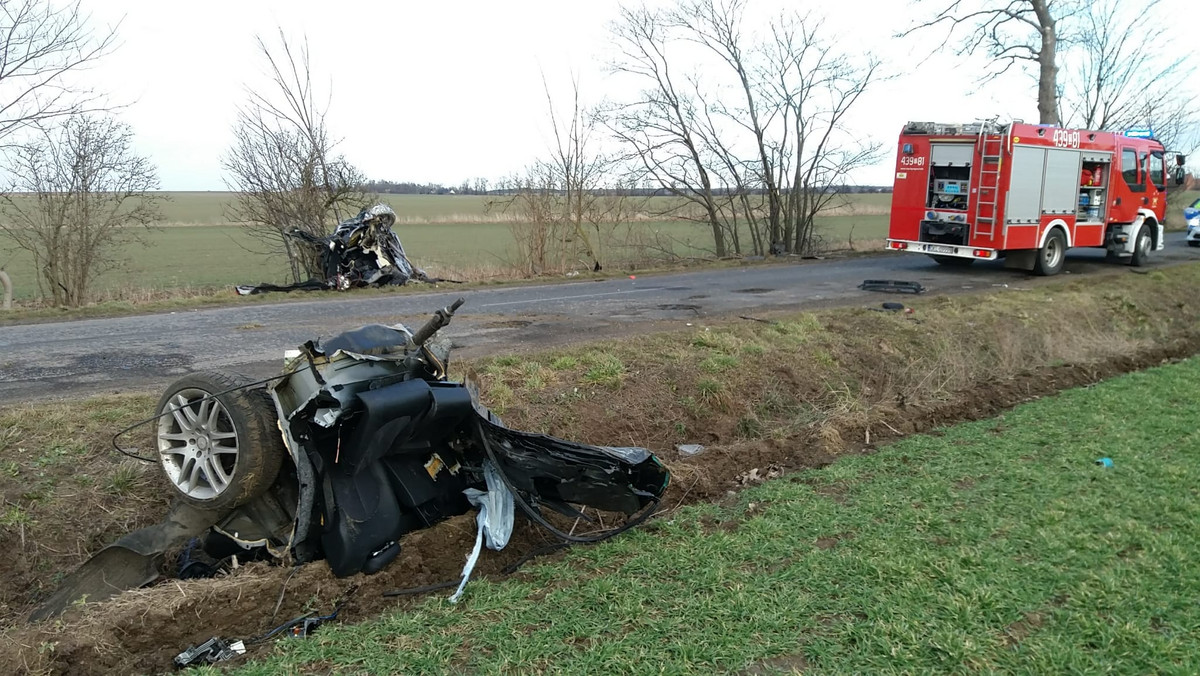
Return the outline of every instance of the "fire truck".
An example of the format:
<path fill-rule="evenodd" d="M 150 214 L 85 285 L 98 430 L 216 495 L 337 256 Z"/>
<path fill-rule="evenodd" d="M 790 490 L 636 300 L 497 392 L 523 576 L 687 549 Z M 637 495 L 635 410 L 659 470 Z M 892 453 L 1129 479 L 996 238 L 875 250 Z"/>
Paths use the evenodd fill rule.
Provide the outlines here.
<path fill-rule="evenodd" d="M 1006 267 L 1031 270 L 1041 275 L 1055 275 L 1064 268 L 1066 250 L 1072 247 L 1104 247 L 1110 259 L 1125 260 L 1136 267 L 1145 264 L 1152 251 L 1163 249 L 1168 169 L 1167 152 L 1158 140 L 1108 132 L 1066 129 L 1033 124 L 986 121 L 963 124 L 909 122 L 900 134 L 887 249 L 927 254 L 943 265 L 969 265 L 975 261 L 1004 259 Z"/>

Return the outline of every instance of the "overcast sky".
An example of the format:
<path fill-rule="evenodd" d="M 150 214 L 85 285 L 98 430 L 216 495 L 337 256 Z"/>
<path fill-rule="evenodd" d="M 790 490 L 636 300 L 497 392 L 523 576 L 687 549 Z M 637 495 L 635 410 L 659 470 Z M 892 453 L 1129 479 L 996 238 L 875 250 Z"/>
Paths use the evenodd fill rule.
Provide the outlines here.
<path fill-rule="evenodd" d="M 316 84 L 331 95 L 328 121 L 342 152 L 370 178 L 456 185 L 465 179 L 504 177 L 546 152 L 549 133 L 541 74 L 548 78 L 555 96 L 564 101 L 573 72 L 579 78 L 585 97 L 597 98 L 616 85 L 605 70 L 609 51 L 608 23 L 617 16 L 618 0 L 466 0 L 439 2 L 380 0 L 206 0 L 198 3 L 155 0 L 83 0 L 96 26 L 120 23 L 118 48 L 83 75 L 94 88 L 108 92 L 114 102 L 128 104 L 118 115 L 134 128 L 139 150 L 157 162 L 164 190 L 224 190 L 219 158 L 229 144 L 237 106 L 246 100 L 246 87 L 264 87 L 268 78 L 254 41 L 256 33 L 274 40 L 278 26 L 292 38 L 308 37 Z M 829 25 L 843 45 L 872 47 L 899 76 L 873 90 L 850 121 L 857 135 L 891 144 L 905 120 L 967 121 L 992 115 L 1037 120 L 1034 86 L 1030 78 L 1017 74 L 980 87 L 975 77 L 983 65 L 949 55 L 936 56 L 919 69 L 912 67 L 932 49 L 933 35 L 896 42 L 889 37 L 913 22 L 912 8 L 902 0 L 852 0 L 847 2 L 787 4 L 831 13 Z M 862 184 L 891 184 L 891 152 L 883 162 L 854 177 Z M 760 6 L 780 0 L 750 0 Z"/>

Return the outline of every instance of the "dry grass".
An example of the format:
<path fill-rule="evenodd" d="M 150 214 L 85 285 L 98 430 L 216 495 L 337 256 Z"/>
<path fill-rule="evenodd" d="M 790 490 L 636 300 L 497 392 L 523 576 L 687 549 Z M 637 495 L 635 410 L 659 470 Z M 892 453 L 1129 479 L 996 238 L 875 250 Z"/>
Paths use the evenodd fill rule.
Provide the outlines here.
<path fill-rule="evenodd" d="M 647 336 L 550 355 L 521 357 L 531 365 L 492 370 L 485 384 L 485 400 L 498 389 L 502 406 L 513 423 L 599 443 L 636 443 L 667 452 L 679 443 L 756 437 L 768 430 L 778 437 L 832 423 L 834 428 L 859 428 L 864 438 L 869 421 L 883 419 L 897 429 L 903 428 L 906 407 L 937 404 L 982 383 L 997 382 L 1037 369 L 1121 358 L 1188 334 L 1200 319 L 1200 304 L 1193 300 L 1200 267 L 1188 265 L 1146 275 L 1131 275 L 1124 271 L 1079 282 L 1063 282 L 1040 289 L 914 301 L 914 314 L 875 312 L 860 308 L 776 317 L 774 325 L 718 323 L 689 332 Z M 558 382 L 539 379 L 532 384 L 521 375 L 534 366 L 554 370 Z M 576 402 L 597 402 L 580 408 Z"/>
<path fill-rule="evenodd" d="M 913 300 L 913 314 L 844 309 L 770 317 L 772 323 L 733 321 L 557 351 L 455 363 L 453 378 L 472 369 L 482 374 L 484 402 L 498 410 L 509 425 L 592 443 L 648 446 L 667 462 L 676 478 L 666 505 L 719 497 L 753 468 L 761 475 L 778 466 L 813 466 L 841 453 L 950 420 L 969 418 L 1055 387 L 1055 379 L 1078 383 L 1062 374 L 1137 367 L 1153 351 L 1173 344 L 1186 351 L 1198 345 L 1200 265 L 1190 263 L 1138 276 L 1123 270 L 1078 281 L 1062 279 L 1039 289 Z M 5 507 L 0 512 L 0 570 L 4 570 L 1 618 L 10 623 L 91 552 L 121 533 L 157 518 L 164 510 L 155 467 L 132 466 L 107 449 L 107 433 L 150 413 L 151 396 L 125 396 L 0 409 L 0 483 Z M 66 625 L 27 630 L 10 627 L 4 637 L 26 646 L 63 639 L 89 628 L 80 650 L 120 653 L 135 639 L 105 628 L 114 605 L 81 608 Z M 217 592 L 217 581 L 175 590 L 164 586 L 120 599 L 126 614 L 142 609 L 149 627 L 182 620 L 196 604 L 173 597 Z M 256 595 L 258 608 L 277 590 L 282 572 L 248 575 L 241 593 Z M 13 648 L 7 654 L 47 668 L 66 657 Z M 673 448 L 680 443 L 702 443 L 710 449 L 696 459 L 682 459 Z M 325 567 L 309 567 L 300 573 L 320 585 Z"/>
<path fill-rule="evenodd" d="M 120 395 L 82 401 L 9 407 L 0 410 L 0 495 L 3 530 L 0 534 L 0 569 L 7 571 L 4 585 L 0 585 L 0 618 L 26 607 L 27 599 L 44 594 L 56 584 L 59 577 L 117 535 L 151 522 L 165 512 L 166 502 L 157 494 L 157 467 L 127 460 L 112 452 L 109 439 L 116 429 L 145 414 L 153 405 L 148 395 Z M 147 453 L 149 440 L 146 435 L 132 437 L 130 443 Z"/>

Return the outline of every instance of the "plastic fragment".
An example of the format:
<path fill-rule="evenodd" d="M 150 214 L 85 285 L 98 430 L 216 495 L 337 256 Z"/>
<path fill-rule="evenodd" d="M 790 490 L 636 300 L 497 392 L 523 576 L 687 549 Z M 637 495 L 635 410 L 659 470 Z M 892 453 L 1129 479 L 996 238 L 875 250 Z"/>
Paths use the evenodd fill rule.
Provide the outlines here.
<path fill-rule="evenodd" d="M 489 549 L 499 551 L 507 545 L 512 532 L 514 520 L 514 502 L 512 494 L 500 477 L 494 465 L 489 461 L 484 461 L 483 468 L 487 491 L 469 488 L 464 491 L 471 503 L 479 508 L 477 519 L 478 528 L 476 542 L 463 569 L 461 581 L 456 591 L 449 599 L 451 603 L 457 603 L 461 598 L 481 552 L 485 540 Z"/>

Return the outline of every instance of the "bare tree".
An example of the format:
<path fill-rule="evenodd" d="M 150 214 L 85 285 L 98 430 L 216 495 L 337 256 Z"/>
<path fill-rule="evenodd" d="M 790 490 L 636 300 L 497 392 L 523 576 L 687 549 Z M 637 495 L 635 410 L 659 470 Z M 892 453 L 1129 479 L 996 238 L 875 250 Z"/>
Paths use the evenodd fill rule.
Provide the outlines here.
<path fill-rule="evenodd" d="M 614 32 L 623 52 L 615 70 L 638 77 L 646 88 L 637 100 L 613 107 L 610 127 L 640 162 L 644 176 L 683 200 L 693 215 L 711 227 L 716 255 L 745 253 L 743 232 L 747 233 L 752 253 L 810 252 L 816 245 L 815 218 L 832 204 L 850 172 L 877 159 L 879 146 L 850 138 L 842 127 L 845 116 L 877 78 L 878 64 L 868 56 L 853 59 L 823 38 L 821 23 L 801 14 L 785 13 L 756 35 L 742 26 L 745 0 L 683 0 L 667 11 L 626 11 Z"/>
<path fill-rule="evenodd" d="M 29 143 L 13 148 L 4 168 L 11 182 L 0 196 L 0 230 L 9 236 L 18 247 L 32 254 L 39 277 L 39 290 L 57 305 L 78 306 L 86 302 L 95 276 L 116 262 L 115 253 L 137 237 L 137 226 L 147 226 L 160 218 L 158 204 L 162 196 L 150 193 L 158 187 L 155 168 L 147 158 L 134 154 L 130 127 L 107 117 L 72 116 L 57 124 L 41 128 Z"/>
<path fill-rule="evenodd" d="M 16 132 L 38 122 L 78 114 L 92 107 L 97 97 L 89 90 L 69 83 L 66 77 L 70 72 L 80 70 L 110 50 L 115 40 L 115 28 L 95 34 L 88 26 L 89 17 L 81 13 L 79 2 L 61 5 L 41 0 L 0 0 L 0 144 Z"/>
<path fill-rule="evenodd" d="M 578 81 L 573 79 L 571 105 L 564 115 L 555 102 L 543 77 L 544 89 L 553 142 L 547 157 L 536 162 L 525 170 L 524 174 L 509 180 L 504 188 L 513 193 L 512 198 L 501 203 L 502 208 L 519 216 L 511 225 L 524 270 L 531 274 L 564 269 L 578 262 L 585 262 L 594 272 L 602 269 L 602 248 L 608 236 L 628 216 L 623 206 L 626 199 L 619 191 L 607 191 L 605 184 L 614 160 L 600 152 L 598 135 L 603 129 L 596 111 L 587 109 L 582 100 Z"/>
<path fill-rule="evenodd" d="M 820 214 L 846 200 L 841 188 L 847 185 L 847 178 L 854 170 L 877 162 L 881 158 L 882 144 L 858 140 L 843 131 L 843 124 L 847 115 L 870 86 L 880 79 L 878 61 L 869 55 L 857 60 L 836 50 L 824 37 L 823 23 L 806 16 L 791 16 L 773 24 L 769 61 L 772 78 L 764 83 L 765 97 L 779 121 L 780 134 L 771 146 L 778 159 L 772 163 L 778 172 L 777 179 L 768 185 L 780 191 L 782 232 L 790 251 L 800 253 L 811 251 L 817 247 L 816 219 Z"/>
<path fill-rule="evenodd" d="M 1150 126 L 1167 147 L 1187 151 L 1196 143 L 1195 134 L 1198 118 L 1190 96 L 1181 95 L 1196 72 L 1185 57 L 1163 47 L 1159 40 L 1149 40 L 1169 18 L 1159 0 L 1134 8 L 1119 5 L 1115 0 L 1099 0 L 1078 16 L 1078 39 L 1067 54 L 1072 66 L 1064 71 L 1065 88 L 1064 119 L 1067 124 L 1090 129 L 1120 131 L 1135 126 Z"/>
<path fill-rule="evenodd" d="M 944 7 L 931 18 L 905 31 L 903 35 L 940 27 L 946 29 L 946 45 L 957 34 L 963 38 L 951 47 L 959 54 L 972 54 L 983 50 L 997 67 L 988 76 L 996 76 L 1016 67 L 1032 65 L 1036 72 L 1038 109 L 1040 124 L 1059 125 L 1058 97 L 1059 93 L 1057 55 L 1062 36 L 1060 22 L 1078 12 L 1080 7 L 1078 0 L 928 0 Z M 923 0 L 915 0 L 916 5 L 922 4 Z"/>
<path fill-rule="evenodd" d="M 667 18 L 662 12 L 643 7 L 634 9 L 622 7 L 618 21 L 613 27 L 614 39 L 621 53 L 613 67 L 615 71 L 630 75 L 643 82 L 645 88 L 640 99 L 611 108 L 610 127 L 618 139 L 630 148 L 632 157 L 639 163 L 644 177 L 703 212 L 703 219 L 711 230 L 716 256 L 727 256 L 725 227 L 718 211 L 718 193 L 711 175 L 708 158 L 702 157 L 704 150 L 703 140 L 697 137 L 702 112 L 692 92 L 688 91 L 688 77 L 679 84 L 667 58 L 667 47 L 672 38 Z"/>
<path fill-rule="evenodd" d="M 294 283 L 320 273 L 318 250 L 290 236 L 295 230 L 323 238 L 341 219 L 350 216 L 366 197 L 360 188 L 366 180 L 344 157 L 335 154 L 336 141 L 331 138 L 325 120 L 327 108 L 318 103 L 306 44 L 295 50 L 280 30 L 278 52 L 274 52 L 260 36 L 257 45 L 268 66 L 271 85 L 268 89 L 249 88 L 249 102 L 240 109 L 234 132 L 234 142 L 222 160 L 228 186 L 237 194 L 229 218 L 243 225 L 265 248 L 265 253 L 286 255 Z"/>

